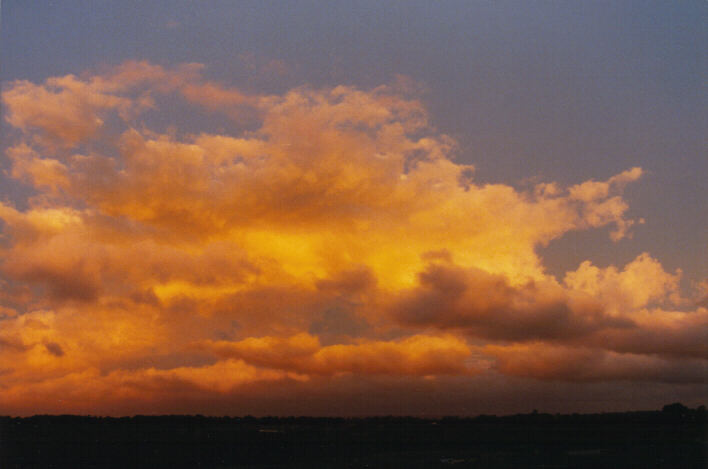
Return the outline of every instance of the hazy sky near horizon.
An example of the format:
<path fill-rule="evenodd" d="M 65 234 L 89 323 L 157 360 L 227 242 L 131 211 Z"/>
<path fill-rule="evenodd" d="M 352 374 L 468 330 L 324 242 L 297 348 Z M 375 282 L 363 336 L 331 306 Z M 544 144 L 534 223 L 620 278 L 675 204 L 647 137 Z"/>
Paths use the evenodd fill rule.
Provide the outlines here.
<path fill-rule="evenodd" d="M 0 77 L 3 109 L 0 208 L 0 413 L 78 412 L 122 414 L 135 412 L 417 414 L 525 411 L 533 408 L 570 411 L 653 407 L 678 400 L 698 405 L 708 393 L 708 95 L 708 2 L 381 2 L 3 1 L 0 19 Z"/>

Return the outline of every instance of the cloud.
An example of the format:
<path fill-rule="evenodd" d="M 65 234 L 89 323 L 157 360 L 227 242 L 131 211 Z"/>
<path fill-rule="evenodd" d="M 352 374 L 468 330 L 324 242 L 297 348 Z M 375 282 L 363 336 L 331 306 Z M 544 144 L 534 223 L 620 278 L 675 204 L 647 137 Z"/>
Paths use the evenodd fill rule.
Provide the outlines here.
<path fill-rule="evenodd" d="M 506 346 L 490 345 L 486 347 L 487 353 L 497 358 L 496 367 L 501 373 L 544 380 L 559 380 L 576 382 L 621 380 L 628 381 L 683 383 L 705 383 L 705 374 L 708 369 L 708 364 L 703 360 L 672 360 L 643 354 L 621 353 L 599 349 L 579 348 L 538 343 Z"/>
<path fill-rule="evenodd" d="M 93 134 L 103 125 L 102 113 L 109 110 L 117 110 L 121 112 L 128 112 L 134 102 L 129 99 L 103 92 L 71 75 L 50 79 L 43 85 L 37 85 L 23 80 L 13 82 L 10 88 L 4 91 L 2 97 L 7 110 L 6 121 L 26 133 L 37 132 L 34 136 L 38 139 L 46 139 L 66 145 L 73 145 Z"/>
<path fill-rule="evenodd" d="M 584 261 L 576 271 L 567 273 L 564 279 L 564 284 L 570 288 L 588 293 L 599 300 L 609 309 L 616 312 L 631 310 L 646 306 L 650 301 L 667 299 L 668 294 L 676 300 L 681 273 L 679 269 L 675 274 L 667 273 L 658 261 L 654 259 L 647 253 L 642 253 L 625 267 L 621 272 L 613 265 L 603 269 L 596 267 L 589 261 Z"/>
<path fill-rule="evenodd" d="M 60 357 L 64 355 L 64 352 L 60 345 L 54 342 L 49 342 L 45 344 L 44 344 L 47 351 L 51 354 L 57 357 Z"/>
<path fill-rule="evenodd" d="M 253 337 L 236 342 L 218 341 L 205 342 L 199 345 L 221 357 L 233 357 L 261 367 L 295 371 L 302 374 L 327 375 L 346 373 L 382 375 L 464 375 L 478 372 L 475 368 L 466 362 L 471 353 L 470 348 L 461 340 L 453 336 L 427 336 L 417 335 L 394 341 L 378 341 L 360 340 L 352 344 L 339 344 L 322 347 L 317 337 L 306 333 L 302 333 L 287 338 L 267 337 Z"/>
<path fill-rule="evenodd" d="M 590 343 L 602 347 L 621 352 L 655 355 L 670 358 L 693 358 L 708 359 L 708 309 L 700 307 L 694 311 L 669 311 L 658 308 L 649 310 L 645 309 L 634 312 L 630 315 L 637 326 L 631 330 L 621 331 L 608 331 L 604 334 L 593 337 Z"/>
<path fill-rule="evenodd" d="M 586 181 L 569 187 L 550 181 L 524 191 L 505 184 L 481 184 L 474 179 L 474 166 L 457 162 L 457 143 L 430 125 L 427 112 L 412 86 L 401 83 L 364 90 L 349 85 L 317 89 L 304 86 L 273 95 L 260 95 L 205 79 L 200 63 L 166 66 L 135 61 L 35 83 L 21 80 L 6 84 L 2 92 L 12 139 L 7 146 L 8 176 L 24 183 L 32 194 L 25 201 L 0 201 L 0 362 L 5 363 L 0 394 L 8 409 L 30 409 L 41 401 L 29 397 L 62 394 L 72 410 L 92 392 L 106 409 L 125 409 L 128 401 L 150 404 L 218 396 L 219 401 L 275 392 L 268 383 L 311 392 L 357 381 L 375 387 L 389 379 L 417 383 L 495 374 L 565 380 L 633 380 L 690 383 L 705 357 L 706 310 L 701 300 L 691 303 L 679 295 L 680 272 L 668 272 L 647 253 L 624 266 L 599 267 L 587 260 L 560 281 L 548 274 L 537 249 L 572 231 L 611 226 L 613 240 L 632 235 L 623 188 L 641 177 L 643 169 L 634 167 L 602 181 Z M 228 126 L 195 132 L 177 127 L 186 120 L 227 117 Z M 194 113 L 182 120 L 169 113 L 176 104 Z M 566 372 L 585 359 L 591 366 L 585 375 Z"/>
<path fill-rule="evenodd" d="M 115 413 L 115 407 L 119 408 L 129 402 L 156 405 L 163 399 L 173 400 L 198 395 L 218 396 L 247 385 L 302 378 L 272 370 L 261 370 L 237 360 L 224 360 L 213 364 L 199 367 L 177 367 L 167 370 L 152 368 L 147 368 L 136 370 L 117 370 L 104 375 L 94 368 L 88 368 L 41 380 L 32 384 L 34 392 L 28 395 L 24 386 L 9 384 L 0 388 L 3 395 L 3 409 L 18 409 L 25 414 L 43 410 L 55 413 L 80 412 L 84 409 L 106 409 L 108 413 Z"/>
<path fill-rule="evenodd" d="M 414 327 L 431 327 L 461 330 L 472 336 L 489 339 L 522 341 L 543 339 L 562 340 L 574 340 L 603 329 L 624 329 L 633 326 L 633 322 L 605 314 L 603 304 L 586 295 L 564 289 L 552 282 L 530 282 L 513 287 L 505 276 L 491 274 L 475 268 L 465 269 L 454 265 L 430 264 L 427 269 L 419 274 L 419 286 L 404 293 L 391 307 L 391 314 L 401 323 Z"/>
<path fill-rule="evenodd" d="M 41 84 L 35 84 L 25 80 L 16 80 L 5 86 L 2 92 L 2 100 L 7 111 L 5 119 L 13 127 L 17 128 L 37 142 L 49 147 L 72 147 L 92 137 L 104 126 L 106 119 L 112 111 L 125 120 L 130 120 L 141 112 L 154 106 L 154 102 L 147 90 L 137 95 L 125 95 L 130 91 L 134 92 L 140 87 L 150 86 L 150 92 L 165 93 L 178 88 L 188 81 L 195 79 L 195 74 L 201 67 L 194 64 L 184 64 L 171 70 L 145 62 L 129 61 L 104 73 L 91 76 L 77 76 L 72 74 L 60 77 L 51 77 Z"/>

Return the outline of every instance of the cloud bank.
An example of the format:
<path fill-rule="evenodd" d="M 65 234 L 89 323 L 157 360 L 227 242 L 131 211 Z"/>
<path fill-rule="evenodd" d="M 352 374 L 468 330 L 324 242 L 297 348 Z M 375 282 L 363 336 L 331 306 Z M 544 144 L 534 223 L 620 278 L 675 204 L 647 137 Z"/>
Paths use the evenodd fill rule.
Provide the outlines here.
<path fill-rule="evenodd" d="M 366 90 L 345 86 L 323 89 L 299 87 L 281 95 L 257 95 L 206 80 L 198 63 L 168 68 L 145 62 L 127 62 L 123 65 L 35 82 L 19 81 L 5 84 L 2 97 L 13 140 L 6 150 L 8 176 L 24 183 L 34 191 L 26 201 L 0 201 L 2 228 L 0 281 L 0 413 L 77 412 L 149 412 L 159 400 L 184 410 L 183 402 L 215 401 L 225 413 L 254 395 L 278 395 L 276 388 L 318 395 L 348 388 L 374 394 L 392 386 L 439 386 L 455 395 L 453 381 L 508 377 L 572 383 L 632 381 L 702 385 L 708 361 L 708 308 L 679 295 L 680 272 L 668 272 L 646 252 L 624 266 L 597 267 L 588 259 L 560 280 L 547 273 L 537 249 L 572 231 L 610 227 L 613 241 L 632 234 L 622 189 L 642 177 L 642 168 L 630 168 L 603 181 L 586 181 L 567 188 L 549 181 L 523 191 L 504 184 L 477 184 L 473 166 L 456 162 L 456 142 L 429 125 L 426 108 L 409 88 L 397 84 Z M 176 126 L 199 118 L 222 123 L 209 132 Z M 190 121 L 174 114 L 176 106 L 190 110 Z"/>

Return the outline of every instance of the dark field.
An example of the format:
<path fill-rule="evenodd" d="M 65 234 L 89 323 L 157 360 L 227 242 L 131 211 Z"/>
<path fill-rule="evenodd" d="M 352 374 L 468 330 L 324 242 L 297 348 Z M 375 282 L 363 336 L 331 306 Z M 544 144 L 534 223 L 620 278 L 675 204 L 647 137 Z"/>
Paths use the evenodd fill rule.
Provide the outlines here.
<path fill-rule="evenodd" d="M 527 414 L 503 417 L 483 416 L 468 419 L 446 418 L 436 420 L 392 417 L 357 419 L 325 418 L 228 418 L 192 416 L 138 416 L 130 418 L 109 418 L 66 416 L 38 416 L 27 418 L 0 417 L 0 468 L 231 468 L 235 467 L 266 468 L 292 467 L 303 468 L 500 468 L 708 468 L 708 438 L 705 408 L 692 410 L 675 403 L 661 411 L 576 415 Z"/>

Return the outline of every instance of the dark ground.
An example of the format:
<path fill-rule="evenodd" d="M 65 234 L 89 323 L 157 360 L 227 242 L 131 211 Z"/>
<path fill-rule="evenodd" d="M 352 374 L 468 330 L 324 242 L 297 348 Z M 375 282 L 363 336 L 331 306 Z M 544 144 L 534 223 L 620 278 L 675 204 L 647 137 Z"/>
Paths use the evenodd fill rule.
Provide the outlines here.
<path fill-rule="evenodd" d="M 128 418 L 108 418 L 73 416 L 38 416 L 27 418 L 0 417 L 0 468 L 7 468 L 283 468 L 521 468 L 708 468 L 708 421 L 705 408 L 689 409 L 679 404 L 671 404 L 660 411 L 573 415 L 529 414 L 501 417 L 424 419 L 391 417 L 359 419 L 325 418 L 243 418 L 188 416 L 139 416 Z"/>

